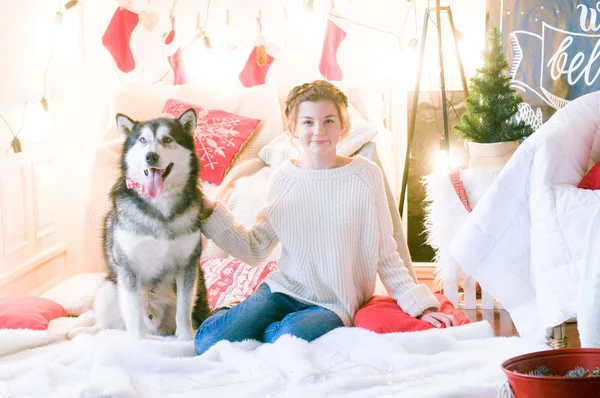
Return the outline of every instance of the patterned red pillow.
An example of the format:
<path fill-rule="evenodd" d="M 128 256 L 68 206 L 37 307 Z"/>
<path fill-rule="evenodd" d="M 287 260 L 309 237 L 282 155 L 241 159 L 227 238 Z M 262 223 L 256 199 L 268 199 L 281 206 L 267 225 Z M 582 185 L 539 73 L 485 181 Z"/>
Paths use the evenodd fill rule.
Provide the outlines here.
<path fill-rule="evenodd" d="M 242 147 L 258 128 L 261 121 L 257 119 L 249 118 L 220 110 L 211 110 L 170 98 L 164 105 L 163 112 L 178 117 L 187 109 L 195 108 L 198 119 L 198 126 L 195 132 L 194 143 L 202 166 L 199 174 L 200 180 L 217 185 L 220 184 Z"/>
<path fill-rule="evenodd" d="M 372 297 L 359 309 L 354 318 L 354 326 L 364 328 L 379 333 L 409 332 L 426 330 L 434 328 L 434 326 L 426 322 L 411 316 L 401 310 L 394 299 L 389 296 L 381 296 L 377 295 Z M 452 303 L 444 296 L 438 293 L 434 293 L 440 303 L 440 307 L 439 311 L 454 316 L 459 325 L 470 323 L 470 319 L 463 313 L 455 309 Z"/>
<path fill-rule="evenodd" d="M 253 267 L 237 259 L 231 258 L 206 258 L 201 260 L 200 264 L 204 275 L 209 302 L 210 309 L 214 310 L 230 303 L 234 303 L 244 299 L 254 292 L 259 285 L 268 274 L 277 269 L 277 261 L 275 260 L 266 262 L 256 267 Z"/>

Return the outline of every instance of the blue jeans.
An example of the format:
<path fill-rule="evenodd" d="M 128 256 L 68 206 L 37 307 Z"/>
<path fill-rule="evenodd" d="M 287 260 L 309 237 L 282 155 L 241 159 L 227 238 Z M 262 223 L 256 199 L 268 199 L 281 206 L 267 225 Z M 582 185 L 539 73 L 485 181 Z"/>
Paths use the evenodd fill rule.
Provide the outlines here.
<path fill-rule="evenodd" d="M 224 340 L 235 342 L 252 339 L 268 343 L 273 342 L 286 333 L 311 342 L 334 328 L 343 326 L 343 322 L 334 312 L 319 306 L 303 303 L 287 295 L 280 293 L 272 293 L 268 285 L 263 282 L 255 292 L 243 301 L 232 308 L 221 308 L 203 322 L 196 334 L 194 341 L 195 349 L 199 356 L 219 341 Z"/>

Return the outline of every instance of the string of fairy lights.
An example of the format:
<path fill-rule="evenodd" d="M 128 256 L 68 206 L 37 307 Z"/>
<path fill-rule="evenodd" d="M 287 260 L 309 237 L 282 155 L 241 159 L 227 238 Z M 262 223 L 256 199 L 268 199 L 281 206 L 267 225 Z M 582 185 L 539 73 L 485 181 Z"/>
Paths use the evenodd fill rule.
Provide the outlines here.
<path fill-rule="evenodd" d="M 0 118 L 8 128 L 12 136 L 11 145 L 13 152 L 16 153 L 22 152 L 22 146 L 19 137 L 25 126 L 27 110 L 30 103 L 35 99 L 41 97 L 39 103 L 43 111 L 48 112 L 49 110 L 49 106 L 47 96 L 47 90 L 48 74 L 56 49 L 56 39 L 52 46 L 52 50 L 47 60 L 43 75 L 43 88 L 41 96 L 36 94 L 24 101 L 24 107 L 21 116 L 21 120 L 20 127 L 17 129 L 10 124 L 2 113 L 0 113 Z M 63 21 L 63 7 L 67 12 L 78 4 L 79 0 L 70 0 L 63 4 L 62 0 L 58 3 L 58 9 L 55 15 L 55 21 L 56 25 L 62 25 Z"/>
<path fill-rule="evenodd" d="M 19 137 L 25 128 L 28 108 L 34 100 L 39 100 L 39 105 L 44 112 L 48 112 L 51 108 L 48 98 L 47 85 L 49 71 L 56 52 L 56 39 L 45 65 L 43 76 L 43 85 L 41 94 L 33 95 L 25 101 L 18 128 L 13 126 L 1 112 L 0 119 L 8 128 L 12 136 L 11 143 L 12 151 L 16 154 L 24 151 Z M 211 4 L 212 0 L 208 0 L 204 12 L 203 19 L 200 10 L 197 14 L 195 32 L 190 41 L 181 48 L 182 54 L 200 39 L 208 51 L 213 48 L 212 42 L 207 30 L 211 13 Z M 399 47 L 402 48 L 401 40 L 407 25 L 410 9 L 405 17 L 399 34 L 346 17 L 335 11 L 335 2 L 330 0 L 331 6 L 327 14 L 330 18 L 344 21 L 357 26 L 393 36 L 398 40 Z M 63 25 L 64 14 L 79 5 L 87 14 L 92 12 L 83 0 L 59 0 L 54 19 L 57 26 Z M 284 3 L 283 7 L 284 23 L 284 45 L 287 45 L 287 36 L 288 10 Z M 315 0 L 303 0 L 304 12 L 311 13 L 315 11 Z M 163 81 L 174 70 L 170 63 L 167 71 L 158 79 L 151 84 L 155 84 Z M 224 17 L 224 24 L 228 30 L 231 23 L 230 9 L 226 9 Z M 127 4 L 131 4 L 131 1 L 123 0 L 117 2 L 120 7 L 127 8 Z M 178 0 L 173 0 L 170 12 L 171 16 L 175 11 Z M 262 29 L 262 12 L 259 8 L 257 21 Z M 115 65 L 115 69 L 122 84 L 121 72 Z M 237 47 L 228 41 L 229 50 L 233 50 Z M 414 0 L 410 6 L 414 7 Z M 97 21 L 93 18 L 94 22 L 98 25 Z M 96 27 L 101 31 L 100 25 Z"/>

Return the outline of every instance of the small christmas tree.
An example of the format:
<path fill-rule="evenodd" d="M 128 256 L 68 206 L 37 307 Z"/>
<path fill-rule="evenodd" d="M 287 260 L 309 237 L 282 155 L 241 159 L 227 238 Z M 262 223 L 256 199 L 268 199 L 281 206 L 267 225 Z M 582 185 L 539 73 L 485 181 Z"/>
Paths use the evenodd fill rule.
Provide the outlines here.
<path fill-rule="evenodd" d="M 459 122 L 454 126 L 459 136 L 469 141 L 481 143 L 491 143 L 517 140 L 528 136 L 532 133 L 533 129 L 523 121 L 516 123 L 512 119 L 518 111 L 518 106 L 523 100 L 509 87 L 511 78 L 505 74 L 508 68 L 508 64 L 503 49 L 501 32 L 496 28 L 488 30 L 486 48 L 482 53 L 484 64 L 471 79 L 470 96 L 466 99 L 465 112 Z"/>

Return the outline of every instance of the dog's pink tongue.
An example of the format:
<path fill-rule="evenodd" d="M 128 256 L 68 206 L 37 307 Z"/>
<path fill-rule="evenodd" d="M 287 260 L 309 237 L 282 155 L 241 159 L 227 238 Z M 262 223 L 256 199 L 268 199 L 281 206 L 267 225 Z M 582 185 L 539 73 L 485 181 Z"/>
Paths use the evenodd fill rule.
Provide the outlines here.
<path fill-rule="evenodd" d="M 163 189 L 163 182 L 161 170 L 151 168 L 148 170 L 149 174 L 147 180 L 147 189 L 148 195 L 152 198 L 157 198 L 162 193 Z"/>

